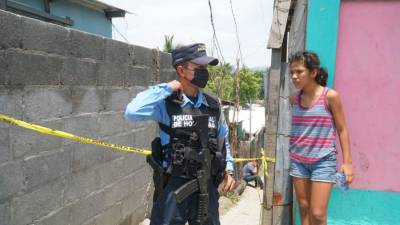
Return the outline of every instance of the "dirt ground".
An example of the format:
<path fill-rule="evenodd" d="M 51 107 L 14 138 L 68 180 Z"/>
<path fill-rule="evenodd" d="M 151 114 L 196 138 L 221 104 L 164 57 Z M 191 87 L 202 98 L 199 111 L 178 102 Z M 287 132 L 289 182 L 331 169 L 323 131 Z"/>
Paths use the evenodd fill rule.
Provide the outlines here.
<path fill-rule="evenodd" d="M 240 198 L 240 200 L 234 205 L 230 200 L 223 197 L 220 200 L 220 211 L 221 215 L 220 217 L 221 225 L 257 225 L 261 224 L 261 202 L 263 193 L 262 190 L 257 189 L 247 186 Z"/>

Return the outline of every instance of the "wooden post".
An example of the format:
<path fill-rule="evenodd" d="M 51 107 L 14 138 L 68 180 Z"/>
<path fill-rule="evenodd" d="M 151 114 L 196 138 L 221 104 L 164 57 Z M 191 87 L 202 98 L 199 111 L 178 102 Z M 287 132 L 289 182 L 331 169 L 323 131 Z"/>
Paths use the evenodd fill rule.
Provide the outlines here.
<path fill-rule="evenodd" d="M 231 155 L 233 156 L 235 151 L 237 152 L 238 145 L 237 136 L 238 121 L 237 121 L 239 110 L 240 100 L 239 96 L 240 86 L 240 77 L 239 59 L 237 59 L 237 67 L 235 73 L 235 103 L 233 117 L 233 124 L 232 138 Z"/>
<path fill-rule="evenodd" d="M 279 103 L 280 76 L 281 70 L 281 49 L 272 49 L 271 64 L 270 72 L 266 76 L 266 82 L 265 86 L 267 91 L 265 92 L 266 98 L 266 119 L 265 146 L 266 156 L 269 157 L 275 158 L 276 154 L 277 134 L 278 121 Z M 268 164 L 268 171 L 269 177 L 264 176 L 265 184 L 263 199 L 262 222 L 263 225 L 272 225 L 273 223 L 274 188 L 275 172 L 275 164 Z"/>

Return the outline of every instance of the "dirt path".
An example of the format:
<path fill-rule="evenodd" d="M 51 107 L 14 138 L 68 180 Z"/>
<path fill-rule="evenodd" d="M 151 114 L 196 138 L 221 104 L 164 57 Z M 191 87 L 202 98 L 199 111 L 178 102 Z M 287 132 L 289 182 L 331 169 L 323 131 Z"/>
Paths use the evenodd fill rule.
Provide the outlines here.
<path fill-rule="evenodd" d="M 230 200 L 221 196 L 220 201 L 220 217 L 221 225 L 260 225 L 260 215 L 262 194 L 263 194 L 262 190 L 257 189 L 247 186 L 240 198 L 240 200 L 235 204 Z M 147 219 L 138 225 L 149 225 L 150 221 Z"/>
<path fill-rule="evenodd" d="M 261 202 L 263 191 L 250 187 L 246 187 L 245 191 L 242 194 L 238 203 L 232 207 L 225 213 L 220 216 L 221 225 L 260 225 L 260 218 Z"/>

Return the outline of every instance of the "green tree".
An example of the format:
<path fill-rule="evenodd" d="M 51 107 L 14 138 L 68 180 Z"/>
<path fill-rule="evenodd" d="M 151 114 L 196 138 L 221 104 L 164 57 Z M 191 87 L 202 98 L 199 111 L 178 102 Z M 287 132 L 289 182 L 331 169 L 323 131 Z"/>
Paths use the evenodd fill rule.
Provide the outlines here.
<path fill-rule="evenodd" d="M 261 76 L 259 72 L 250 70 L 245 67 L 241 69 L 239 74 L 240 78 L 240 91 L 239 89 L 240 104 L 243 105 L 250 103 L 255 100 L 259 99 L 260 97 L 261 86 L 262 78 L 261 80 L 262 74 Z"/>
<path fill-rule="evenodd" d="M 205 89 L 207 91 L 215 93 L 219 98 L 226 100 L 231 100 L 234 87 L 233 84 L 234 84 L 234 80 L 232 76 L 232 67 L 228 62 L 227 64 L 210 67 L 209 66 L 210 79 Z"/>

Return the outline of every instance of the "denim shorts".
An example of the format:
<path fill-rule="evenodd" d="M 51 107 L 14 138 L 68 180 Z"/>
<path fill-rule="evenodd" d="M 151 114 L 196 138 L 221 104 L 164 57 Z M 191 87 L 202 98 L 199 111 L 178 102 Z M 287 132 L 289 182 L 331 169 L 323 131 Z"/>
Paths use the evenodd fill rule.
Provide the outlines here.
<path fill-rule="evenodd" d="M 290 171 L 290 175 L 293 177 L 310 179 L 312 181 L 335 183 L 335 175 L 337 171 L 336 164 L 337 161 L 335 152 L 332 152 L 318 161 L 312 164 L 307 164 L 301 163 L 291 159 Z"/>

